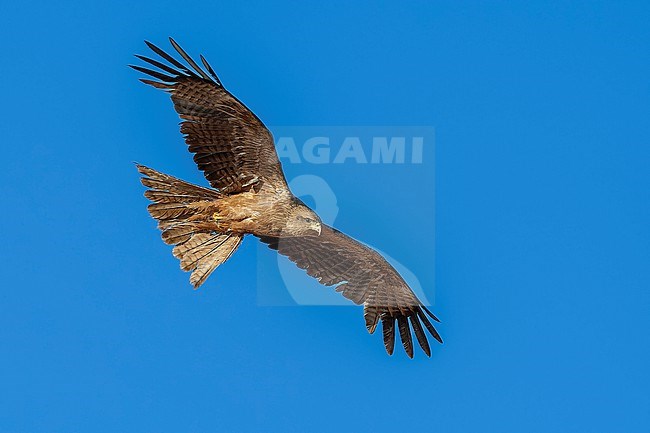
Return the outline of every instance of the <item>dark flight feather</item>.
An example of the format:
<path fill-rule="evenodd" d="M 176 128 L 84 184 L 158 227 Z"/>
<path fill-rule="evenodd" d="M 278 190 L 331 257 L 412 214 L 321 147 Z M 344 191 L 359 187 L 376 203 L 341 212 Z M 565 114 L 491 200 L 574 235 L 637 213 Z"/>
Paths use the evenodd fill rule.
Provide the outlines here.
<path fill-rule="evenodd" d="M 434 321 L 439 322 L 441 321 L 425 306 L 422 306 L 422 308 Z"/>
<path fill-rule="evenodd" d="M 195 73 L 161 49 L 157 47 L 157 46 L 150 42 L 145 40 L 145 44 L 152 50 L 157 54 L 166 60 L 171 64 L 175 66 L 185 73 L 189 76 L 193 76 L 194 77 L 199 78 Z"/>
<path fill-rule="evenodd" d="M 382 324 L 383 338 L 386 351 L 389 355 L 392 355 L 394 350 L 395 336 L 395 317 L 386 315 L 388 316 L 382 318 Z"/>
<path fill-rule="evenodd" d="M 220 80 L 208 62 L 204 57 L 204 56 L 200 54 L 200 58 L 203 64 L 206 68 L 209 74 L 214 78 L 215 82 L 221 86 L 222 86 L 222 84 Z"/>
<path fill-rule="evenodd" d="M 417 339 L 420 346 L 427 356 L 431 356 L 430 346 L 425 335 L 421 324 L 417 315 L 413 316 L 413 315 L 409 317 L 411 325 L 415 334 Z"/>
<path fill-rule="evenodd" d="M 418 308 L 417 313 L 417 314 L 420 318 L 422 322 L 425 326 L 429 332 L 435 339 L 441 343 L 443 343 L 443 341 L 436 329 L 433 326 L 424 313 L 419 309 Z"/>
<path fill-rule="evenodd" d="M 147 79 L 142 79 L 142 78 L 138 80 L 145 84 L 150 85 L 156 88 L 163 90 L 167 90 L 174 87 L 167 84 Z"/>
<path fill-rule="evenodd" d="M 202 70 L 184 50 L 175 42 L 173 38 L 170 37 L 169 40 L 175 49 L 188 63 L 191 67 L 205 79 L 209 81 L 212 81 L 210 77 Z"/>
<path fill-rule="evenodd" d="M 173 75 L 173 76 L 177 76 L 179 73 L 179 71 L 172 68 L 160 62 L 150 58 L 140 55 L 136 55 L 134 56 L 160 69 Z"/>
<path fill-rule="evenodd" d="M 171 83 L 176 81 L 176 77 L 169 76 L 157 71 L 135 65 L 130 65 L 128 66 L 138 71 L 142 72 L 160 80 Z"/>
<path fill-rule="evenodd" d="M 400 336 L 403 346 L 409 358 L 413 358 L 413 347 L 411 334 L 410 329 L 408 323 L 407 317 L 402 315 L 398 315 L 397 318 Z"/>

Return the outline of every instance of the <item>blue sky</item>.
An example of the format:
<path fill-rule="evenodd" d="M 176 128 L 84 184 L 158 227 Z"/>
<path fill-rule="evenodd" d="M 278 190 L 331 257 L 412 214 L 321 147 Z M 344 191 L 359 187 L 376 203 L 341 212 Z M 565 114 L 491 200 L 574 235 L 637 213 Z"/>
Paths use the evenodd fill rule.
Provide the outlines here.
<path fill-rule="evenodd" d="M 0 303 L 0 432 L 394 431 L 415 429 L 445 432 L 649 431 L 650 244 L 649 4 L 645 2 L 413 2 L 408 5 L 331 2 L 320 6 L 297 3 L 200 2 L 3 2 L 0 6 L 2 97 L 1 113 L 0 234 L 3 240 Z M 403 167 L 375 171 L 354 164 L 326 165 L 318 169 L 337 195 L 339 227 L 391 255 L 420 278 L 424 291 L 433 298 L 445 344 L 434 348 L 432 357 L 385 356 L 379 335 L 366 335 L 360 308 L 275 306 L 258 303 L 258 247 L 252 238 L 196 293 L 154 228 L 132 161 L 139 161 L 193 182 L 203 182 L 179 136 L 176 116 L 164 95 L 138 83 L 136 73 L 126 67 L 134 53 L 145 53 L 144 38 L 164 46 L 171 34 L 191 53 L 204 52 L 228 88 L 251 107 L 269 126 L 434 126 L 436 163 L 427 165 L 430 183 Z M 313 173 L 313 166 L 285 163 L 288 178 Z M 429 224 L 435 201 L 435 229 Z M 380 193 L 391 191 L 393 203 Z"/>

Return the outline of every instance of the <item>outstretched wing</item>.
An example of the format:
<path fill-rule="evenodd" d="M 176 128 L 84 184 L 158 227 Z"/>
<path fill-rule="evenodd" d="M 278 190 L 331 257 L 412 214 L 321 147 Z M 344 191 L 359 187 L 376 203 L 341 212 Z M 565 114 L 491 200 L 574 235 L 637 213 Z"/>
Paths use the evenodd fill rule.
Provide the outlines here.
<path fill-rule="evenodd" d="M 200 58 L 207 72 L 200 68 L 171 37 L 170 43 L 190 67 L 183 64 L 153 44 L 145 41 L 149 48 L 169 64 L 139 55 L 135 56 L 161 70 L 159 71 L 133 65 L 129 66 L 160 80 L 140 79 L 145 83 L 169 92 L 175 108 L 182 120 L 181 129 L 190 152 L 194 153 L 194 160 L 212 186 L 225 194 L 233 194 L 255 188 L 256 192 L 266 183 L 277 189 L 287 189 L 286 182 L 275 149 L 272 135 L 258 117 L 223 87 L 219 79 L 202 55 Z"/>
<path fill-rule="evenodd" d="M 396 324 L 404 349 L 409 357 L 413 357 L 412 328 L 423 351 L 430 357 L 430 348 L 422 324 L 434 338 L 442 343 L 442 339 L 429 320 L 427 314 L 435 321 L 439 321 L 419 300 L 395 269 L 378 253 L 332 227 L 323 225 L 320 236 L 284 238 L 260 237 L 261 241 L 286 256 L 322 284 L 328 286 L 337 285 L 335 289 L 357 304 L 363 304 L 366 326 L 370 334 L 374 332 L 379 321 L 382 321 L 384 343 L 387 353 L 393 354 Z"/>

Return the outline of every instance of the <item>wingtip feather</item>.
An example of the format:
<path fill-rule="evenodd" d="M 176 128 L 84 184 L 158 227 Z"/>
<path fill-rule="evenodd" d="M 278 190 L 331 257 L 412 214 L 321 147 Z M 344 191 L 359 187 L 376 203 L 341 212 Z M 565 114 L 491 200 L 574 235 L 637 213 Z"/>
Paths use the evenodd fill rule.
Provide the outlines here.
<path fill-rule="evenodd" d="M 422 312 L 422 309 L 418 309 L 417 312 L 418 317 L 419 317 L 429 332 L 438 342 L 442 344 L 444 342 L 443 341 L 440 335 L 435 328 L 428 319 L 426 315 Z"/>
<path fill-rule="evenodd" d="M 418 316 L 416 314 L 409 317 L 412 327 L 417 339 L 420 346 L 427 356 L 430 357 L 431 355 L 431 350 L 428 341 L 420 323 Z"/>
<path fill-rule="evenodd" d="M 413 358 L 414 355 L 413 350 L 412 338 L 409 325 L 406 316 L 400 315 L 397 318 L 399 330 L 400 337 L 405 351 L 409 358 Z"/>
<path fill-rule="evenodd" d="M 389 356 L 393 356 L 392 355 L 394 351 L 395 335 L 395 320 L 392 316 L 387 316 L 382 318 L 382 330 L 385 349 Z"/>
<path fill-rule="evenodd" d="M 158 89 L 168 90 L 172 88 L 173 88 L 173 86 L 160 82 L 142 78 L 138 80 L 145 84 L 149 85 Z"/>
<path fill-rule="evenodd" d="M 183 72 L 189 76 L 196 77 L 198 78 L 198 76 L 184 65 L 165 52 L 165 51 L 150 42 L 145 40 L 145 44 L 153 51 L 174 66 L 178 68 Z"/>
<path fill-rule="evenodd" d="M 426 306 L 422 305 L 421 304 L 421 308 L 435 321 L 439 323 L 440 323 L 440 321 Z"/>
<path fill-rule="evenodd" d="M 197 73 L 205 80 L 212 81 L 211 79 L 194 61 L 172 37 L 169 37 L 169 40 L 173 47 Z"/>
<path fill-rule="evenodd" d="M 217 84 L 223 87 L 223 86 L 219 78 L 216 74 L 211 66 L 202 54 L 200 54 L 200 58 L 203 64 L 206 68 L 208 72 L 214 79 Z"/>

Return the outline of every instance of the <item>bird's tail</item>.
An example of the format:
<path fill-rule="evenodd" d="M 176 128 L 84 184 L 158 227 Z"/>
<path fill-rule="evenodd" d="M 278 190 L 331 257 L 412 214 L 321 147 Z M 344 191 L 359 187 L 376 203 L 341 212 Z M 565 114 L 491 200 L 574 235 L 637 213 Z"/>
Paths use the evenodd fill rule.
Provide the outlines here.
<path fill-rule="evenodd" d="M 217 191 L 197 186 L 138 164 L 137 169 L 143 176 L 140 181 L 147 189 L 144 196 L 154 202 L 147 207 L 152 217 L 158 221 L 158 227 L 162 232 L 162 238 L 165 243 L 174 245 L 173 253 L 180 261 L 181 270 L 191 271 L 190 282 L 195 288 L 199 287 L 217 267 L 228 259 L 240 245 L 243 236 L 230 233 L 219 233 L 214 230 L 214 224 L 206 221 L 206 209 L 222 196 Z"/>

